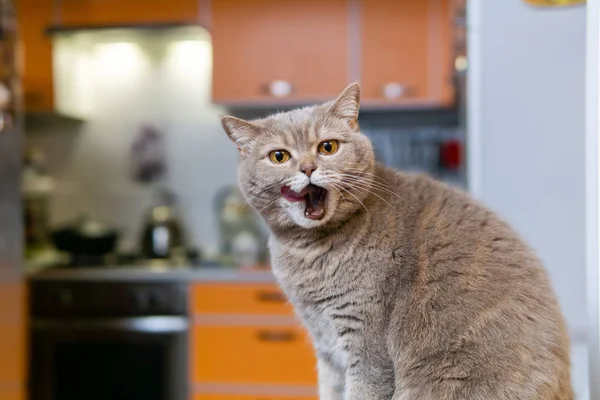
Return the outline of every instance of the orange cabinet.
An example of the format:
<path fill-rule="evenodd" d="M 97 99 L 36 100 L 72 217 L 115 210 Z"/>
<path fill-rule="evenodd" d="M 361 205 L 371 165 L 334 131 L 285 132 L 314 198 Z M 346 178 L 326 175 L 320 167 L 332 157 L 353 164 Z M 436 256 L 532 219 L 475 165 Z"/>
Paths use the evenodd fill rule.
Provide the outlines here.
<path fill-rule="evenodd" d="M 315 0 L 303 1 L 281 0 L 212 0 L 212 26 L 214 57 L 213 98 L 216 103 L 245 106 L 260 105 L 296 104 L 335 98 L 350 81 L 361 80 L 363 92 L 363 104 L 368 107 L 442 107 L 452 105 L 454 99 L 453 78 L 453 0 L 392 1 L 386 0 Z"/>
<path fill-rule="evenodd" d="M 24 391 L 26 379 L 26 338 L 25 315 L 25 297 L 22 283 L 16 282 L 7 282 L 0 282 L 0 400 L 20 400 L 25 398 Z"/>
<path fill-rule="evenodd" d="M 137 24 L 170 23 L 192 23 L 197 22 L 200 15 L 199 5 L 202 3 L 197 0 L 172 0 L 168 1 L 162 0 L 62 0 L 57 9 L 59 20 L 55 22 L 62 26 L 111 26 Z"/>
<path fill-rule="evenodd" d="M 192 368 L 194 382 L 227 383 L 237 382 L 242 383 L 290 385 L 316 385 L 316 363 L 311 345 L 303 329 L 297 326 L 201 326 L 194 327 L 193 337 L 194 343 L 194 354 L 198 355 Z"/>
<path fill-rule="evenodd" d="M 349 82 L 348 71 L 348 0 L 307 0 L 303 1 L 289 0 L 212 0 L 212 26 L 214 62 L 213 79 L 213 100 L 218 103 L 233 105 L 237 104 L 295 102 L 310 102 L 334 97 Z"/>
<path fill-rule="evenodd" d="M 5 388 L 7 389 L 0 388 L 0 400 L 25 400 L 26 396 L 24 392 L 20 389 L 16 388 Z"/>
<path fill-rule="evenodd" d="M 275 283 L 222 282 L 194 284 L 191 289 L 191 309 L 194 322 L 190 337 L 191 360 L 190 377 L 195 399 L 213 400 L 309 400 L 310 396 L 317 393 L 316 359 L 308 335 L 293 316 L 293 309 Z"/>
<path fill-rule="evenodd" d="M 362 99 L 365 105 L 388 105 L 442 106 L 453 103 L 452 60 L 452 13 L 451 0 L 396 1 L 380 0 L 368 0 L 361 3 L 361 65 Z"/>
<path fill-rule="evenodd" d="M 52 61 L 52 44 L 50 39 L 45 33 L 45 29 L 52 23 L 53 11 L 52 6 L 54 2 L 43 0 L 20 0 L 16 2 L 17 22 L 19 27 L 20 45 L 20 57 L 22 69 L 22 79 L 24 103 L 27 112 L 33 112 L 48 111 L 52 109 L 54 103 Z"/>
<path fill-rule="evenodd" d="M 293 310 L 291 305 L 287 301 L 285 296 L 276 284 L 266 283 L 260 284 L 196 284 L 192 293 L 192 307 L 196 313 L 219 314 L 249 314 L 272 315 L 293 315 Z"/>

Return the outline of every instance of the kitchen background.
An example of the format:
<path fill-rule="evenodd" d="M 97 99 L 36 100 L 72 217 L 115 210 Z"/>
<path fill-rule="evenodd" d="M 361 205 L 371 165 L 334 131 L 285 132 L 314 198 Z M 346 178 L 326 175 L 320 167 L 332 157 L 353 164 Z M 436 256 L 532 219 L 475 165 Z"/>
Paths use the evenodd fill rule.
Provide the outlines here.
<path fill-rule="evenodd" d="M 583 142 L 585 6 L 547 8 L 543 1 L 490 3 L 441 0 L 394 2 L 383 0 L 171 0 L 19 0 L 15 5 L 2 1 L 2 45 L 8 54 L 1 94 L 0 172 L 4 173 L 0 229 L 0 328 L 0 355 L 0 399 L 87 399 L 304 400 L 317 398 L 314 357 L 303 333 L 269 271 L 265 226 L 244 203 L 235 187 L 237 152 L 220 127 L 219 116 L 228 113 L 249 119 L 300 105 L 333 99 L 350 81 L 362 82 L 361 128 L 372 140 L 380 161 L 407 171 L 422 171 L 475 194 L 513 223 L 545 260 L 568 320 L 573 341 L 574 381 L 580 399 L 587 398 L 587 333 L 584 290 Z M 549 229 L 546 222 L 551 214 L 565 229 Z M 16 239 L 23 224 L 23 245 Z M 513 24 L 509 33 L 500 24 Z"/>
<path fill-rule="evenodd" d="M 161 183 L 174 193 L 185 225 L 189 243 L 209 258 L 215 258 L 224 246 L 220 235 L 223 208 L 219 204 L 224 190 L 235 187 L 237 152 L 223 133 L 218 116 L 232 111 L 212 102 L 211 89 L 213 63 L 211 37 L 206 29 L 194 27 L 154 30 L 104 30 L 97 32 L 56 32 L 53 37 L 53 79 L 56 113 L 48 118 L 56 124 L 39 124 L 26 129 L 25 145 L 28 150 L 39 154 L 36 162 L 52 180 L 48 213 L 50 227 L 66 224 L 85 214 L 120 230 L 119 250 L 129 253 L 139 251 L 144 220 L 156 196 L 157 184 Z M 456 109 L 409 113 L 399 110 L 365 112 L 361 120 L 364 131 L 372 137 L 380 159 L 392 166 L 435 174 L 457 185 L 465 186 L 465 177 L 461 162 L 461 148 L 464 136 Z M 258 117 L 271 112 L 271 107 L 255 109 L 257 101 L 249 100 L 244 105 L 242 100 L 233 113 L 247 117 Z M 148 180 L 135 174 L 137 170 L 151 168 L 146 164 L 160 164 L 162 171 L 151 172 Z M 445 78 L 452 75 L 453 65 L 450 59 L 445 59 Z M 64 115 L 81 121 L 60 120 Z M 273 78 L 278 77 L 277 69 L 273 68 Z M 149 137 L 150 131 L 156 135 L 153 141 Z"/>

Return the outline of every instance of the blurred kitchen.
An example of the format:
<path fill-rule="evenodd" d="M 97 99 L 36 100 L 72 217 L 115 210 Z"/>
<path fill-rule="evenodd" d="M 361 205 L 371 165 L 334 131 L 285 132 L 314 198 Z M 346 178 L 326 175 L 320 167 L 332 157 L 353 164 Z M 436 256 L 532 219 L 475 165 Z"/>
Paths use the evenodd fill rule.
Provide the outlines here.
<path fill-rule="evenodd" d="M 218 115 L 231 114 L 250 119 L 288 108 L 333 99 L 349 82 L 362 82 L 361 127 L 371 138 L 380 161 L 403 170 L 425 172 L 479 196 L 518 228 L 546 262 L 570 325 L 574 344 L 575 386 L 581 399 L 587 398 L 584 238 L 583 135 L 584 114 L 585 6 L 547 7 L 558 1 L 467 2 L 462 0 L 170 0 L 2 0 L 0 108 L 0 310 L 0 399 L 67 400 L 80 399 L 316 400 L 315 358 L 303 332 L 269 271 L 268 232 L 236 188 L 237 152 L 222 130 Z M 552 215 L 563 229 L 552 236 L 544 223 Z"/>

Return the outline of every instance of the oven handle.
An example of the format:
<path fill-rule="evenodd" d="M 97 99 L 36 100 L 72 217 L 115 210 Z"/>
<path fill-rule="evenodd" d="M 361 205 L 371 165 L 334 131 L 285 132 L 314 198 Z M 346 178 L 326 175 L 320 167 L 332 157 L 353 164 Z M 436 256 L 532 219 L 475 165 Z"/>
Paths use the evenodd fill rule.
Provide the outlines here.
<path fill-rule="evenodd" d="M 55 331 L 59 330 L 64 331 L 102 331 L 125 332 L 160 333 L 175 333 L 188 331 L 189 325 L 189 321 L 187 317 L 181 316 L 146 316 L 142 317 L 112 318 L 77 319 L 73 320 L 43 319 L 34 319 L 31 327 L 35 330 Z"/>

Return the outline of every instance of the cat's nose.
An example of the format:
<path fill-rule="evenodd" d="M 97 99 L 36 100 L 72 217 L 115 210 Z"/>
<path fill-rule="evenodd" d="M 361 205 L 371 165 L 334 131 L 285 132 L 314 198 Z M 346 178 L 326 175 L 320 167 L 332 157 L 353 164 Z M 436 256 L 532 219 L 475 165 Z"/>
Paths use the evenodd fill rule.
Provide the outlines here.
<path fill-rule="evenodd" d="M 300 168 L 301 171 L 309 177 L 311 177 L 312 173 L 318 168 L 313 164 L 302 164 Z"/>

